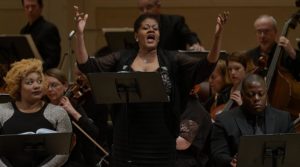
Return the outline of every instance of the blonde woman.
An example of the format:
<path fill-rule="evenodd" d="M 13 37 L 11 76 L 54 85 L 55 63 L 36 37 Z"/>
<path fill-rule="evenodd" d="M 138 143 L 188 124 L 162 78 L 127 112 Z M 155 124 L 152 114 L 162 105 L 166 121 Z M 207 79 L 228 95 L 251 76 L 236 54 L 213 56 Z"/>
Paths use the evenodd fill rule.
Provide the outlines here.
<path fill-rule="evenodd" d="M 42 70 L 42 62 L 37 59 L 23 59 L 23 60 L 13 63 L 10 69 L 4 79 L 7 85 L 6 90 L 12 99 L 11 102 L 0 104 L 0 108 L 1 112 L 0 117 L 0 134 L 18 134 L 30 131 L 35 132 L 39 129 L 43 128 L 59 132 L 72 132 L 72 127 L 67 112 L 62 107 L 46 103 L 42 98 L 44 95 L 44 76 Z M 57 167 L 62 166 L 66 161 L 69 155 L 37 155 L 35 161 L 35 166 L 52 167 Z M 9 157 L 4 157 L 0 163 L 1 167 L 11 166 L 15 167 L 24 166 L 32 166 L 32 160 L 29 154 L 19 154 Z"/>

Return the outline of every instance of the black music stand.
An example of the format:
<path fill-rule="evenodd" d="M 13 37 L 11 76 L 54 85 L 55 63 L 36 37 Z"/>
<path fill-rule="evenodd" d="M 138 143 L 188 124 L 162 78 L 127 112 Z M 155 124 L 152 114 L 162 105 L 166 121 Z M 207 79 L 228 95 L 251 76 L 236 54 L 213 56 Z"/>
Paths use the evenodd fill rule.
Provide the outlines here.
<path fill-rule="evenodd" d="M 5 83 L 2 78 L 4 77 L 9 69 L 11 64 L 22 59 L 31 58 L 36 58 L 42 60 L 42 59 L 39 53 L 31 36 L 32 35 L 0 35 L 0 87 L 4 86 L 6 84 Z"/>
<path fill-rule="evenodd" d="M 135 41 L 134 36 L 133 28 L 123 27 L 119 28 L 102 28 L 102 30 L 104 34 L 104 36 L 109 47 L 112 51 L 118 51 L 124 49 L 129 49 L 134 48 L 137 46 Z"/>
<path fill-rule="evenodd" d="M 25 58 L 34 58 L 34 57 L 42 60 L 40 55 L 31 36 L 32 35 L 0 35 L 0 53 L 1 57 L 0 60 L 0 64 L 3 64 L 9 60 L 11 60 L 11 62 L 18 61 Z"/>
<path fill-rule="evenodd" d="M 101 104 L 126 103 L 132 103 L 155 102 L 167 102 L 169 101 L 168 97 L 165 92 L 165 89 L 162 82 L 160 74 L 156 72 L 123 72 L 119 73 L 111 72 L 105 72 L 103 73 L 91 73 L 87 74 L 88 79 L 89 79 L 92 90 L 94 97 L 96 103 Z"/>
<path fill-rule="evenodd" d="M 35 156 L 38 155 L 56 155 L 69 154 L 71 145 L 71 141 L 72 133 L 49 133 L 45 134 L 18 134 L 0 135 L 0 155 L 3 156 L 7 157 L 11 156 L 22 155 L 30 156 L 32 160 L 32 166 L 36 166 L 35 161 Z"/>
<path fill-rule="evenodd" d="M 10 96 L 9 95 L 9 94 L 4 93 L 0 93 L 0 103 L 6 103 L 11 101 L 12 100 Z"/>
<path fill-rule="evenodd" d="M 300 134 L 297 133 L 293 134 L 276 134 L 264 135 L 242 136 L 240 139 L 240 143 L 239 147 L 238 156 L 237 166 L 240 167 L 294 167 L 299 166 L 299 162 L 298 157 L 300 154 Z"/>
<path fill-rule="evenodd" d="M 209 52 L 210 51 L 196 51 L 182 50 L 178 50 L 178 52 L 186 54 L 192 57 L 193 57 L 201 59 L 206 58 Z M 228 53 L 227 52 L 223 50 L 224 51 L 220 51 L 220 59 L 226 60 L 228 56 Z"/>

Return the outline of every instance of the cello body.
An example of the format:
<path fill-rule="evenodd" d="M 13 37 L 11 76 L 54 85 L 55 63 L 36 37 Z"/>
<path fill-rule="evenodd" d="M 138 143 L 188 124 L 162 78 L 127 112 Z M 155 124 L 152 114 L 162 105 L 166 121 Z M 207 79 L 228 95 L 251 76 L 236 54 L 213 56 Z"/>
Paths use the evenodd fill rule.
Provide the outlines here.
<path fill-rule="evenodd" d="M 271 105 L 276 108 L 286 111 L 290 112 L 293 119 L 295 119 L 299 117 L 300 109 L 300 82 L 297 81 L 287 70 L 280 66 L 279 66 L 274 77 L 274 79 L 269 92 L 269 100 Z"/>
<path fill-rule="evenodd" d="M 299 118 L 300 108 L 300 82 L 297 81 L 287 69 L 283 68 L 280 64 L 280 59 L 282 55 L 282 47 L 277 45 L 273 58 L 266 77 L 266 81 L 268 92 L 269 99 L 269 103 L 276 108 L 286 111 L 290 113 L 293 119 Z M 296 14 L 286 22 L 281 35 L 283 36 L 287 36 L 288 30 L 290 27 L 295 28 L 299 19 L 299 15 Z"/>

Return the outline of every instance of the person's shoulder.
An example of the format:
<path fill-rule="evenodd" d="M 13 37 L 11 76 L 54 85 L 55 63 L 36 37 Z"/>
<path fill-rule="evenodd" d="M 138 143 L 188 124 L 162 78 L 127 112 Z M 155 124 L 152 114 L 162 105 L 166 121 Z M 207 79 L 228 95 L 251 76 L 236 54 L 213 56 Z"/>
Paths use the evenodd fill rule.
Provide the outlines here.
<path fill-rule="evenodd" d="M 253 58 L 258 56 L 259 54 L 260 56 L 260 47 L 258 46 L 251 48 L 245 51 L 245 55 L 248 57 L 249 57 Z"/>
<path fill-rule="evenodd" d="M 290 116 L 290 113 L 286 111 L 276 108 L 269 106 L 267 107 L 267 111 L 273 115 L 277 115 L 279 117 Z"/>
<path fill-rule="evenodd" d="M 184 17 L 180 15 L 170 14 L 161 14 L 161 18 L 159 18 L 163 21 L 167 20 L 175 23 L 184 22 L 185 18 Z"/>
<path fill-rule="evenodd" d="M 50 27 L 55 27 L 57 26 L 53 23 L 47 20 L 42 16 L 37 20 L 37 21 L 49 26 Z"/>
<path fill-rule="evenodd" d="M 184 18 L 184 17 L 180 15 L 170 14 L 160 14 L 161 19 L 162 18 L 175 19 L 180 19 Z"/>
<path fill-rule="evenodd" d="M 11 102 L 6 102 L 8 103 L 0 103 L 0 108 L 13 108 L 13 107 Z"/>
<path fill-rule="evenodd" d="M 229 120 L 236 118 L 240 111 L 240 108 L 239 107 L 235 107 L 229 110 L 224 112 L 224 111 L 219 114 L 218 114 L 216 118 L 220 120 L 221 121 L 225 120 L 226 123 L 228 119 Z"/>
<path fill-rule="evenodd" d="M 47 105 L 45 109 L 45 112 L 48 112 L 53 113 L 59 115 L 63 114 L 67 114 L 67 112 L 60 106 L 49 103 L 45 104 Z"/>

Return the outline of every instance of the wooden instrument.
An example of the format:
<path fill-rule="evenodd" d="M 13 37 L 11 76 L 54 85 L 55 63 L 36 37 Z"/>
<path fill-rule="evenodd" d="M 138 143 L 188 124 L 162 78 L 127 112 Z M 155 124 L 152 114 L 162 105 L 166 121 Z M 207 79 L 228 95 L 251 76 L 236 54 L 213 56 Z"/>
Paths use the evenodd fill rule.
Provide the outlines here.
<path fill-rule="evenodd" d="M 267 74 L 266 78 L 267 90 L 268 88 L 269 101 L 272 106 L 290 112 L 293 118 L 298 117 L 298 113 L 300 112 L 300 104 L 299 106 L 300 98 L 300 83 L 295 80 L 295 79 L 287 70 L 280 66 L 280 63 L 278 63 L 282 54 L 282 48 L 278 45 L 276 49 Z M 281 35 L 286 36 L 288 32 L 289 28 L 295 28 L 299 19 L 300 15 L 298 10 L 298 13 L 291 18 L 285 22 Z"/>

